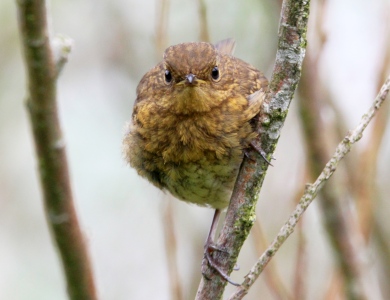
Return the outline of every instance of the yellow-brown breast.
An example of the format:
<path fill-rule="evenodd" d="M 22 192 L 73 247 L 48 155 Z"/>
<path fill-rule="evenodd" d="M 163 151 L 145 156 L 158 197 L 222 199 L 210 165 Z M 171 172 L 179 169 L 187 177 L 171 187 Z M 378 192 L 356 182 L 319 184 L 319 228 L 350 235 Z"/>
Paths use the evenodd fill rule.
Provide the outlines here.
<path fill-rule="evenodd" d="M 123 142 L 125 159 L 144 177 L 161 189 L 165 189 L 181 200 L 222 209 L 227 206 L 243 155 L 243 151 L 256 135 L 250 121 L 259 111 L 267 86 L 267 81 L 261 72 L 248 64 L 232 56 L 228 53 L 232 47 L 225 41 L 215 46 L 208 43 L 185 43 L 170 47 L 165 51 L 164 60 L 144 76 L 137 89 L 137 99 L 135 103 L 132 120 Z"/>

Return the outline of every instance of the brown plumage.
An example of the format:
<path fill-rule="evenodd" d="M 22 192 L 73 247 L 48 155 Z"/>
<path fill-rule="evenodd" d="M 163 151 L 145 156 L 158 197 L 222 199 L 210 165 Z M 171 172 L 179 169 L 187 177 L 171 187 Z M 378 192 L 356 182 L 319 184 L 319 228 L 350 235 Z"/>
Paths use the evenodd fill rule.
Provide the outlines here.
<path fill-rule="evenodd" d="M 142 176 L 159 188 L 168 191 L 180 200 L 221 209 L 228 205 L 233 186 L 244 154 L 244 150 L 256 136 L 251 120 L 258 113 L 266 91 L 268 82 L 262 73 L 247 63 L 231 55 L 234 48 L 234 41 L 230 39 L 214 45 L 207 43 L 185 43 L 169 47 L 164 54 L 163 61 L 144 75 L 137 88 L 137 95 L 131 122 L 123 141 L 123 146 L 125 159 Z"/>

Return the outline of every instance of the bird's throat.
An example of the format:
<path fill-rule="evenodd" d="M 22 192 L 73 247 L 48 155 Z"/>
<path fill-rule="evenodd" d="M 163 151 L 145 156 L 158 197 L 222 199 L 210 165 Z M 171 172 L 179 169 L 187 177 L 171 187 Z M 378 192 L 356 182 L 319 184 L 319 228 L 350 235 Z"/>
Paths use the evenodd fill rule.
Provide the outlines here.
<path fill-rule="evenodd" d="M 197 85 L 198 86 L 186 85 L 177 90 L 177 94 L 174 98 L 174 109 L 176 113 L 183 114 L 188 114 L 206 112 L 210 111 L 214 107 L 212 97 L 208 91 L 201 86 Z"/>

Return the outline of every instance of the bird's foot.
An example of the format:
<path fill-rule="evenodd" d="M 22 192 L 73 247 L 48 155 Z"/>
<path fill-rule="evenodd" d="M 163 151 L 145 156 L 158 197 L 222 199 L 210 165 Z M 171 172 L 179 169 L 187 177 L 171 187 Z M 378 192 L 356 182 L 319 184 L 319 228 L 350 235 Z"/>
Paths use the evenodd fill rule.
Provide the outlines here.
<path fill-rule="evenodd" d="M 268 165 L 273 166 L 269 160 L 267 159 L 266 155 L 267 155 L 264 150 L 260 147 L 258 146 L 252 141 L 250 144 L 251 147 L 258 152 L 261 156 L 266 162 Z M 247 158 L 251 159 L 248 154 L 249 153 L 245 151 L 244 153 Z M 271 158 L 271 159 L 275 159 L 272 155 Z"/>
<path fill-rule="evenodd" d="M 205 246 L 204 253 L 204 258 L 202 262 L 202 271 L 203 277 L 204 275 L 206 279 L 209 279 L 206 274 L 206 269 L 207 265 L 211 267 L 213 269 L 224 279 L 231 284 L 235 286 L 239 286 L 241 285 L 237 283 L 232 280 L 216 263 L 212 255 L 213 251 L 218 251 L 226 253 L 228 253 L 227 249 L 221 248 L 211 243 L 207 242 Z M 235 264 L 234 270 L 238 270 L 240 268 L 236 265 Z"/>

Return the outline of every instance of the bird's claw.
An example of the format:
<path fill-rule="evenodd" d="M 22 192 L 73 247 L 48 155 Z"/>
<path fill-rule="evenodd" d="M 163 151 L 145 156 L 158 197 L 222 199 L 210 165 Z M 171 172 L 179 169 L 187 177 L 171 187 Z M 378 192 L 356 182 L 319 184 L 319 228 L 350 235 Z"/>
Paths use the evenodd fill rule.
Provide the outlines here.
<path fill-rule="evenodd" d="M 228 251 L 220 248 L 215 245 L 211 244 L 207 245 L 206 243 L 204 254 L 204 259 L 202 263 L 202 270 L 203 270 L 205 260 L 209 266 L 213 269 L 224 279 L 231 284 L 235 286 L 239 286 L 241 285 L 235 282 L 215 263 L 214 259 L 211 254 L 215 251 L 221 251 L 227 253 L 228 253 Z M 208 280 L 208 278 L 205 273 L 205 272 L 202 271 L 202 273 Z M 235 271 L 236 269 L 236 264 L 234 269 Z"/>
<path fill-rule="evenodd" d="M 258 146 L 252 141 L 250 144 L 251 147 L 257 151 L 266 162 L 268 165 L 273 166 L 269 160 L 267 159 L 266 155 L 267 155 L 264 150 L 260 147 Z M 246 152 L 244 152 L 245 156 L 249 158 L 248 153 Z M 275 159 L 272 155 L 271 158 L 271 159 Z"/>

